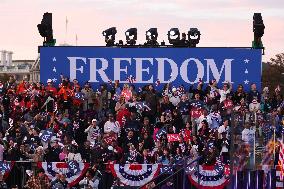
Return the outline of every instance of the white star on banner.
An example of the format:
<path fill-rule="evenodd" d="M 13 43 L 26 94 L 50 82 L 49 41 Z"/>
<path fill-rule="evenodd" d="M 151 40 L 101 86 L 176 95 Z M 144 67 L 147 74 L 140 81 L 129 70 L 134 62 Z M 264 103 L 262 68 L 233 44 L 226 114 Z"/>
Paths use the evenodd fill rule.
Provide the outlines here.
<path fill-rule="evenodd" d="M 56 72 L 56 68 L 54 66 L 53 71 L 54 72 Z"/>
<path fill-rule="evenodd" d="M 244 82 L 246 85 L 250 82 L 246 79 Z"/>
<path fill-rule="evenodd" d="M 248 61 L 250 60 L 246 59 L 243 61 L 247 64 L 250 62 Z"/>
<path fill-rule="evenodd" d="M 245 73 L 246 74 L 248 74 L 248 70 L 246 68 Z"/>
<path fill-rule="evenodd" d="M 56 60 L 55 56 L 53 59 L 53 62 L 57 61 Z"/>
<path fill-rule="evenodd" d="M 58 79 L 54 78 L 51 80 L 55 83 L 57 80 Z"/>

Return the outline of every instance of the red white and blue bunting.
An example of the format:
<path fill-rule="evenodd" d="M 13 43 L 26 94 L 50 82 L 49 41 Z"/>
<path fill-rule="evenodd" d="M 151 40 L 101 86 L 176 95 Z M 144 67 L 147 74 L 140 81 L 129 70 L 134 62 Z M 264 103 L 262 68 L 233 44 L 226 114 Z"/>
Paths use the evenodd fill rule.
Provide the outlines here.
<path fill-rule="evenodd" d="M 280 166 L 276 166 L 276 189 L 283 189 L 284 187 L 284 185 L 283 180 L 282 182 L 280 178 L 281 170 Z"/>
<path fill-rule="evenodd" d="M 54 180 L 56 179 L 56 173 L 60 173 L 65 175 L 70 187 L 71 187 L 77 184 L 83 177 L 89 167 L 89 164 L 80 162 L 79 163 L 75 162 L 67 162 L 69 163 L 61 162 L 39 162 L 38 165 L 39 168 L 43 168 L 45 170 L 45 174 L 47 175 L 49 179 Z"/>
<path fill-rule="evenodd" d="M 10 173 L 14 166 L 15 161 L 14 163 L 14 161 L 10 162 L 6 162 L 0 161 L 0 172 L 3 176 L 4 180 L 8 177 Z"/>
<path fill-rule="evenodd" d="M 191 183 L 196 187 L 200 189 L 223 189 L 229 182 L 229 165 L 225 165 L 217 161 L 216 165 L 211 166 L 201 165 L 199 167 L 199 174 L 196 169 L 193 174 L 188 175 L 188 177 Z M 198 183 L 198 175 L 199 177 L 199 186 Z"/>
<path fill-rule="evenodd" d="M 160 165 L 158 164 L 127 164 L 123 165 L 117 164 L 110 164 L 109 167 L 112 172 L 113 176 L 119 178 L 121 183 L 128 186 L 142 186 L 153 179 L 154 178 L 159 175 L 160 169 Z"/>

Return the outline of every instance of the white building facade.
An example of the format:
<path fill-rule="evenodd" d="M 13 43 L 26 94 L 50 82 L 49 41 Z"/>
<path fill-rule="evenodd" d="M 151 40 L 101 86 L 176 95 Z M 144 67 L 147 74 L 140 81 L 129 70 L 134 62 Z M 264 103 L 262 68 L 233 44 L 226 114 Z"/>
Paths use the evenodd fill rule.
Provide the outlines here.
<path fill-rule="evenodd" d="M 35 60 L 13 60 L 12 56 L 13 54 L 13 52 L 4 50 L 1 51 L 0 73 L 0 74 L 2 77 L 6 75 L 11 76 L 12 74 L 16 80 L 20 81 L 24 79 L 28 80 L 29 81 L 40 81 L 38 80 L 33 80 L 33 78 L 38 78 L 36 77 L 31 77 L 32 73 L 32 67 L 35 63 Z"/>

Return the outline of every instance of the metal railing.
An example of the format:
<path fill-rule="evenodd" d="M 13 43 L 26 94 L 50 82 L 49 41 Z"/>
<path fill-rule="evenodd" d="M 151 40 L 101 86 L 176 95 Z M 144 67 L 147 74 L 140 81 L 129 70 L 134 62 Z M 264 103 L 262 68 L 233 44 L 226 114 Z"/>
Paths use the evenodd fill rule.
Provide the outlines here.
<path fill-rule="evenodd" d="M 138 188 L 138 189 L 142 189 L 151 184 L 151 183 L 155 183 L 152 189 L 157 189 L 161 188 L 162 184 L 164 184 L 169 181 L 175 178 L 176 183 L 172 183 L 175 185 L 178 183 L 178 186 L 174 186 L 176 187 L 174 188 L 180 188 L 184 189 L 185 188 L 186 174 L 186 169 L 190 166 L 195 163 L 197 163 L 196 167 L 198 174 L 199 172 L 199 161 L 201 157 L 200 156 L 190 161 L 188 157 L 183 159 L 174 165 L 171 166 L 172 170 L 174 170 L 172 174 L 171 172 L 169 175 L 169 171 L 166 171 L 154 178 L 150 181 L 143 185 Z M 198 185 L 200 184 L 199 175 L 198 177 Z M 182 188 L 179 184 L 180 184 L 180 179 L 182 182 Z"/>

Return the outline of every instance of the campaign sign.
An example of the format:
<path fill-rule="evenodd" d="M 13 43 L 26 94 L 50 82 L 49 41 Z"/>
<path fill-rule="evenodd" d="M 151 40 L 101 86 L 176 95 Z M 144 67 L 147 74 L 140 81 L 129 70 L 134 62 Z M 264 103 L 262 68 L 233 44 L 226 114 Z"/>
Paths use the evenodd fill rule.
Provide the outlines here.
<path fill-rule="evenodd" d="M 47 130 L 43 130 L 40 135 L 40 137 L 39 135 L 40 139 L 44 142 L 48 142 L 46 141 L 50 140 L 53 135 L 53 130 L 51 129 L 45 129 Z"/>
<path fill-rule="evenodd" d="M 112 142 L 117 140 L 117 136 L 115 135 L 108 135 L 110 136 L 105 136 L 103 139 L 106 144 L 110 145 Z"/>
<path fill-rule="evenodd" d="M 256 83 L 259 89 L 261 86 L 261 57 L 262 53 L 261 49 L 235 48 L 129 48 L 107 47 L 40 47 L 40 76 L 41 82 L 46 83 L 49 78 L 57 85 L 61 82 L 60 75 L 68 77 L 71 81 L 76 78 L 82 84 L 88 81 L 95 87 L 104 83 L 110 83 L 118 79 L 122 83 L 131 83 L 139 87 L 149 84 L 159 83 L 158 89 L 162 89 L 164 84 L 169 83 L 176 87 L 183 85 L 186 89 L 191 85 L 197 84 L 201 79 L 206 84 L 215 79 L 219 86 L 224 82 L 230 82 L 235 86 L 239 84 L 243 84 L 245 89 L 249 89 L 250 84 Z"/>
<path fill-rule="evenodd" d="M 179 134 L 167 134 L 168 143 L 169 142 L 177 142 L 181 140 L 181 138 Z"/>
<path fill-rule="evenodd" d="M 159 139 L 163 136 L 161 135 L 167 134 L 166 128 L 164 127 L 160 129 L 159 129 L 157 133 L 156 134 L 156 138 Z"/>

